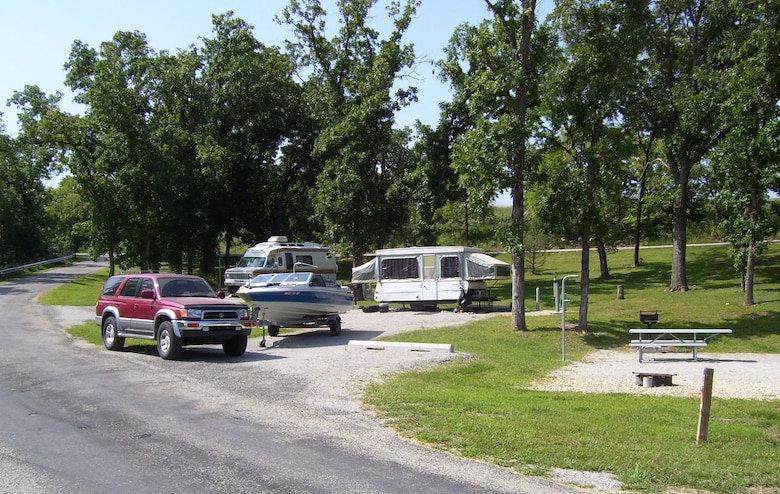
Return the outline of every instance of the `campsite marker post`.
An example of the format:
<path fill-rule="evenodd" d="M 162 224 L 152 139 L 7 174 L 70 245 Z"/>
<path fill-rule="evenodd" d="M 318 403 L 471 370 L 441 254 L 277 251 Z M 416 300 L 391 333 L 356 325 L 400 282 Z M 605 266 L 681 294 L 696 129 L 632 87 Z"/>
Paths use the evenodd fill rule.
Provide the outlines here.
<path fill-rule="evenodd" d="M 701 400 L 697 436 L 697 445 L 707 440 L 712 396 L 712 389 L 714 369 L 710 368 L 704 368 L 704 380 L 701 392 Z"/>

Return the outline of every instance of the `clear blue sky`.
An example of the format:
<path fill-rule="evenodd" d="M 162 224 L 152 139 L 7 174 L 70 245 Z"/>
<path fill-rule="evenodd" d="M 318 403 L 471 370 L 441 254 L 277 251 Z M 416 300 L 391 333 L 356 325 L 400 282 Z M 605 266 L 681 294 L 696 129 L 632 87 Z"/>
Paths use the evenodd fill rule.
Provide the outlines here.
<path fill-rule="evenodd" d="M 110 1 L 82 0 L 8 0 L 3 4 L 0 20 L 0 72 L 0 98 L 6 134 L 16 135 L 17 129 L 15 111 L 4 104 L 16 92 L 28 85 L 37 85 L 47 94 L 62 92 L 64 96 L 61 103 L 63 110 L 74 113 L 79 110 L 72 102 L 72 94 L 63 84 L 65 73 L 63 68 L 74 40 L 79 40 L 94 48 L 111 39 L 117 31 L 138 31 L 146 35 L 149 46 L 157 52 L 166 50 L 172 53 L 194 44 L 200 47 L 200 39 L 213 37 L 211 16 L 232 10 L 236 16 L 254 26 L 254 36 L 264 44 L 283 47 L 284 40 L 292 37 L 287 27 L 278 25 L 273 19 L 288 2 L 284 0 L 236 0 L 228 2 L 193 0 L 186 2 L 159 0 Z M 479 24 L 488 14 L 483 0 L 423 0 L 416 16 L 404 38 L 405 42 L 414 43 L 416 56 L 432 62 L 443 58 L 443 50 L 457 25 L 464 23 Z M 397 116 L 397 126 L 412 126 L 416 120 L 432 125 L 438 122 L 438 102 L 450 100 L 450 87 L 438 79 L 437 71 L 430 64 L 420 64 L 410 84 L 419 88 L 418 101 Z M 377 21 L 371 24 L 381 31 L 387 24 L 383 0 L 379 0 L 372 13 Z M 553 0 L 539 0 L 540 19 L 552 9 Z M 332 0 L 322 0 L 326 9 L 335 11 Z M 328 30 L 335 30 L 337 26 L 329 25 Z"/>

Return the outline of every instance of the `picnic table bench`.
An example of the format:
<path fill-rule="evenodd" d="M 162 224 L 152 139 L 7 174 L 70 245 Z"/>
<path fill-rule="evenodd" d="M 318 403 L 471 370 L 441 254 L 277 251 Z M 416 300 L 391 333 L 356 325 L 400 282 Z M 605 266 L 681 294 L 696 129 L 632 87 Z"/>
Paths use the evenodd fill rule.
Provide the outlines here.
<path fill-rule="evenodd" d="M 714 336 L 721 334 L 732 334 L 732 329 L 671 329 L 649 328 L 642 328 L 638 329 L 630 329 L 629 333 L 633 335 L 638 335 L 638 339 L 633 339 L 629 344 L 630 347 L 637 347 L 639 362 L 643 362 L 643 349 L 658 349 L 668 347 L 676 347 L 691 348 L 693 353 L 693 360 L 698 361 L 698 349 L 707 346 L 707 341 Z"/>

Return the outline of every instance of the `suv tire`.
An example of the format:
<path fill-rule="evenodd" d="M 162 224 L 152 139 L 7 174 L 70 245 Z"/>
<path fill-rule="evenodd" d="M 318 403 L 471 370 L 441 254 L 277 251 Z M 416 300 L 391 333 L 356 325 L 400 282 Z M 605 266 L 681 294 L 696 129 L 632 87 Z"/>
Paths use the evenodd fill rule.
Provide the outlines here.
<path fill-rule="evenodd" d="M 102 338 L 106 349 L 114 351 L 121 350 L 124 346 L 126 338 L 117 336 L 117 329 L 116 320 L 113 316 L 105 317 L 102 327 Z"/>
<path fill-rule="evenodd" d="M 241 336 L 236 336 L 227 341 L 223 342 L 222 346 L 224 352 L 227 356 L 236 357 L 242 356 L 245 352 L 247 347 L 248 339 L 247 335 L 239 335 Z"/>
<path fill-rule="evenodd" d="M 163 321 L 159 327 L 157 342 L 158 355 L 162 358 L 168 360 L 175 360 L 181 355 L 182 347 L 182 340 L 174 333 L 172 325 L 170 321 Z"/>

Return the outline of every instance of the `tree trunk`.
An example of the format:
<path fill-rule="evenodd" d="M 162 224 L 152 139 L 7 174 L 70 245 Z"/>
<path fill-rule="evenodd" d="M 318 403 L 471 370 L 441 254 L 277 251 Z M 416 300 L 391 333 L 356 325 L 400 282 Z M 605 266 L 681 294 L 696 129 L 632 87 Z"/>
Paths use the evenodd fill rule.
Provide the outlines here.
<path fill-rule="evenodd" d="M 673 236 L 672 265 L 670 291 L 688 291 L 686 267 L 687 218 L 688 196 L 688 173 L 680 173 L 678 178 L 676 178 L 678 188 L 673 207 Z M 681 170 L 686 169 L 686 165 L 682 165 Z"/>
<path fill-rule="evenodd" d="M 754 305 L 754 282 L 755 260 L 755 241 L 752 237 L 749 242 L 747 261 L 745 273 L 745 284 L 744 282 L 745 293 L 744 306 L 750 306 Z"/>
<path fill-rule="evenodd" d="M 597 246 L 600 268 L 600 279 L 608 279 L 610 276 L 608 266 L 607 254 L 606 247 L 603 241 L 603 239 L 600 234 L 597 238 Z"/>
<path fill-rule="evenodd" d="M 638 267 L 640 264 L 640 253 L 639 255 L 641 238 L 641 222 L 643 199 L 645 192 L 647 171 L 649 167 L 649 163 L 646 163 L 640 176 L 639 183 L 639 191 L 636 210 L 635 232 L 634 245 L 634 267 Z"/>
<path fill-rule="evenodd" d="M 524 331 L 527 329 L 525 317 L 524 298 L 525 287 L 524 283 L 525 279 L 525 265 L 524 258 L 526 249 L 522 248 L 517 252 L 513 252 L 512 261 L 512 326 L 515 331 Z M 522 225 L 524 213 L 524 202 L 523 180 L 516 181 L 512 191 L 513 200 L 512 213 L 512 220 L 513 224 Z"/>
<path fill-rule="evenodd" d="M 468 201 L 466 201 L 465 206 L 464 218 L 465 224 L 465 243 L 469 245 L 469 239 L 470 235 L 469 230 L 469 220 L 468 205 Z"/>
<path fill-rule="evenodd" d="M 116 262 L 115 255 L 113 251 L 108 252 L 109 264 L 109 271 L 108 276 L 110 277 L 115 275 L 116 271 Z"/>
<path fill-rule="evenodd" d="M 578 328 L 580 332 L 586 332 L 588 329 L 587 314 L 588 316 L 588 300 L 589 278 L 590 250 L 590 225 L 584 222 L 581 230 L 582 238 L 581 265 L 580 274 L 580 299 L 578 323 Z"/>

